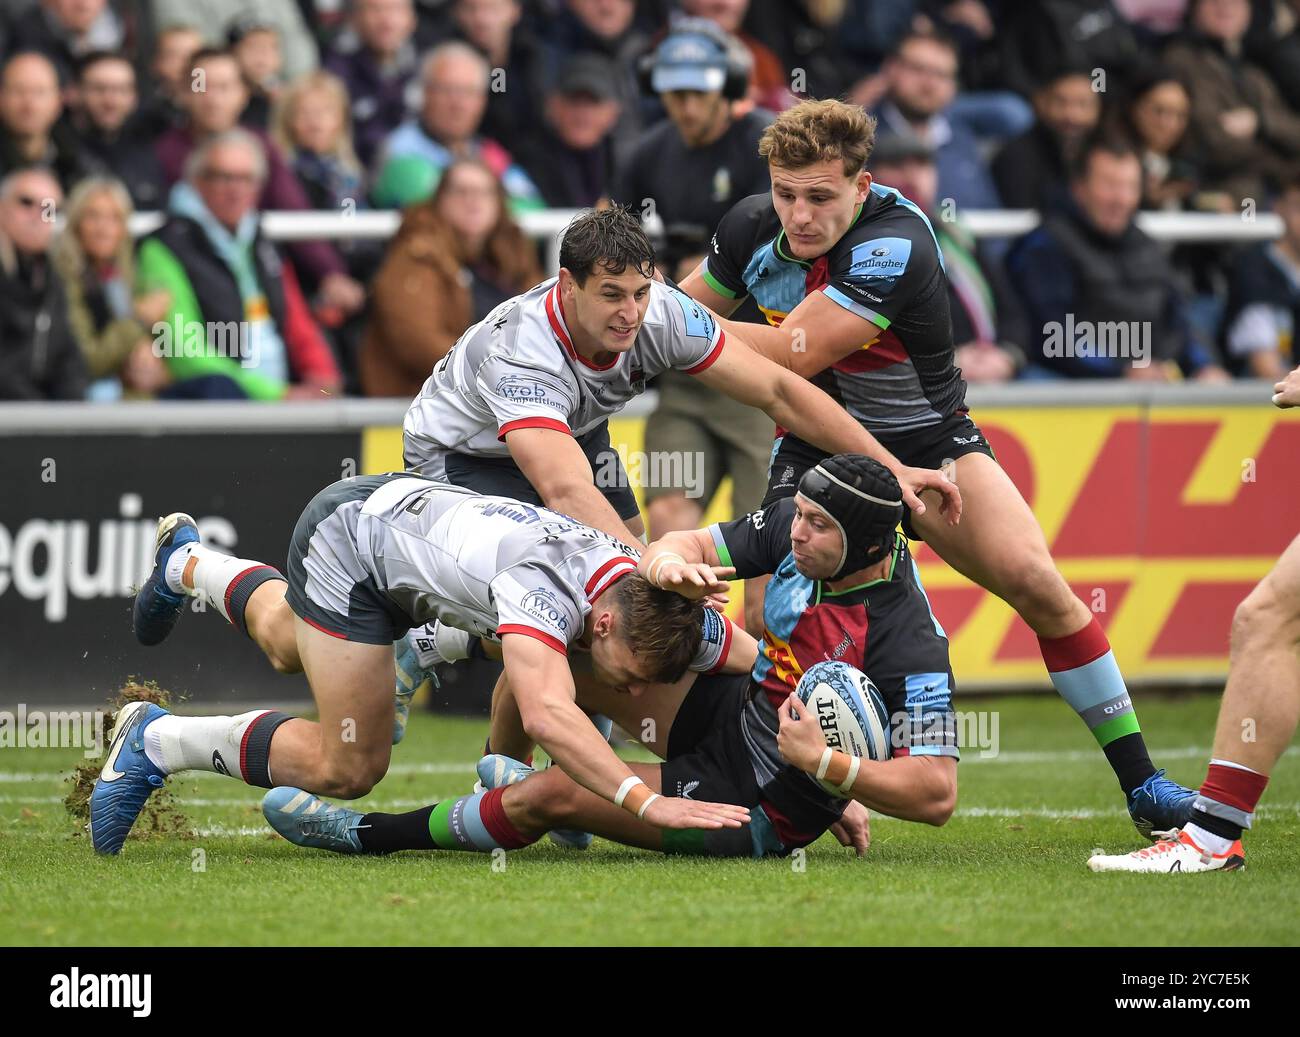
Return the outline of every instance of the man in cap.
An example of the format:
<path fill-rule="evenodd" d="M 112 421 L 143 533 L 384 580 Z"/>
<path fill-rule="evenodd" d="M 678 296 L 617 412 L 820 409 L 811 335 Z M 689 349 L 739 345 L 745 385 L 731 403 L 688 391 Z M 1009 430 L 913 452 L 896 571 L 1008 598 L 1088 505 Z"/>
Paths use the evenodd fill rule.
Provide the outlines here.
<path fill-rule="evenodd" d="M 634 847 L 719 856 L 781 855 L 806 845 L 835 826 L 840 841 L 864 853 L 868 839 L 864 806 L 907 820 L 942 826 L 955 808 L 957 747 L 948 642 L 934 618 L 904 537 L 895 530 L 905 510 L 898 481 L 882 464 L 862 455 L 839 453 L 806 471 L 797 494 L 737 520 L 670 534 L 648 547 L 637 568 L 654 585 L 688 594 L 704 564 L 743 578 L 772 573 L 765 601 L 765 629 L 750 674 L 704 675 L 623 695 L 589 681 L 579 684 L 577 703 L 638 733 L 664 764 L 630 764 L 635 775 L 660 796 L 735 803 L 748 808 L 751 820 L 743 827 L 691 834 L 660 831 L 591 794 L 555 768 L 538 773 L 520 762 L 531 750 L 510 699 L 499 696 L 494 703 L 490 744 L 498 751 L 479 762 L 479 777 L 488 788 L 506 787 L 499 804 L 520 839 L 531 843 L 553 828 L 581 829 Z M 814 778 L 826 747 L 817 724 L 789 701 L 805 671 L 830 659 L 864 670 L 878 689 L 889 714 L 892 755 L 888 760 L 861 760 L 853 781 L 843 780 L 844 798 L 833 796 Z M 398 815 L 346 811 L 292 790 L 277 790 L 268 795 L 263 812 L 281 835 L 298 844 L 353 854 L 456 847 L 429 835 L 436 806 Z"/>
<path fill-rule="evenodd" d="M 545 99 L 543 110 L 545 131 L 524 136 L 516 145 L 517 158 L 537 186 L 547 206 L 554 208 L 591 208 L 607 198 L 613 170 L 612 132 L 622 111 L 613 86 L 617 71 L 610 60 L 600 54 L 584 53 L 568 58 Z"/>
<path fill-rule="evenodd" d="M 672 278 L 681 279 L 702 260 L 714 227 L 738 199 L 770 190 L 767 164 L 758 154 L 758 140 L 771 119 L 770 113 L 753 110 L 734 118 L 732 105 L 743 95 L 749 78 L 749 56 L 742 45 L 707 19 L 681 19 L 649 59 L 649 82 L 670 116 L 640 137 L 615 180 L 614 199 L 644 214 L 654 211 L 664 228 L 656 252 L 657 264 Z M 732 478 L 732 512 L 736 515 L 756 506 L 764 493 L 773 424 L 765 415 L 681 373 L 665 372 L 656 382 L 660 400 L 646 427 L 646 453 L 651 457 L 703 458 L 702 472 L 691 486 L 670 484 L 645 486 L 648 526 L 652 540 L 670 530 L 695 528 L 725 476 Z"/>

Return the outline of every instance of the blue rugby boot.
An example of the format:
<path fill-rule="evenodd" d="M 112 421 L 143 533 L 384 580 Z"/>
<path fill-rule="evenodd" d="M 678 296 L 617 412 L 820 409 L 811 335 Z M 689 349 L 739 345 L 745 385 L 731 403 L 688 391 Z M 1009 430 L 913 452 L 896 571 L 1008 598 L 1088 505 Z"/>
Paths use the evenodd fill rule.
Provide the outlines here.
<path fill-rule="evenodd" d="M 183 545 L 201 542 L 195 520 L 185 513 L 173 513 L 160 519 L 157 530 L 154 568 L 136 594 L 133 610 L 133 629 L 138 642 L 150 647 L 161 642 L 170 634 L 186 603 L 186 595 L 170 590 L 166 578 L 167 566 L 174 552 Z"/>
<path fill-rule="evenodd" d="M 146 726 L 160 716 L 168 715 L 168 711 L 152 703 L 137 700 L 124 706 L 118 711 L 112 737 L 104 765 L 91 793 L 89 830 L 94 851 L 103 854 L 117 854 L 150 795 L 164 784 L 166 774 L 149 760 L 144 751 L 143 733 Z"/>
<path fill-rule="evenodd" d="M 435 689 L 440 687 L 440 681 L 432 666 L 425 667 L 411 638 L 407 636 L 394 642 L 395 654 L 395 714 L 392 744 L 397 745 L 404 736 L 408 722 L 411 703 L 416 693 L 427 679 Z"/>
<path fill-rule="evenodd" d="M 510 757 L 499 754 L 490 754 L 482 757 L 477 765 L 476 769 L 482 788 L 475 791 L 488 790 L 515 784 L 535 772 L 534 768 Z"/>
<path fill-rule="evenodd" d="M 1138 832 L 1148 839 L 1155 841 L 1164 833 L 1184 828 L 1189 822 L 1197 791 L 1183 787 L 1167 777 L 1165 769 L 1160 769 L 1128 795 L 1128 812 Z"/>
<path fill-rule="evenodd" d="M 364 814 L 358 811 L 334 806 L 303 790 L 292 787 L 277 787 L 268 791 L 262 801 L 262 811 L 267 822 L 285 839 L 299 846 L 329 850 L 344 854 L 364 854 L 357 832 Z"/>

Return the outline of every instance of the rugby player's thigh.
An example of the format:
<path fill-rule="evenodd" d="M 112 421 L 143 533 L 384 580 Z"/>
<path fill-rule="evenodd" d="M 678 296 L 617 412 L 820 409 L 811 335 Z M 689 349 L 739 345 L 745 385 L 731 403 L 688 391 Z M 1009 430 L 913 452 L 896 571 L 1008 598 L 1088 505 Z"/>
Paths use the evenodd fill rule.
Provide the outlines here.
<path fill-rule="evenodd" d="M 1001 596 L 1013 593 L 1023 575 L 1031 568 L 1052 565 L 1046 541 L 1038 522 L 1014 483 L 995 460 L 982 452 L 965 453 L 953 463 L 952 475 L 964 499 L 961 523 L 952 527 L 938 509 L 936 494 L 926 494 L 926 514 L 910 516 L 915 532 L 955 569 Z"/>
<path fill-rule="evenodd" d="M 322 750 L 327 757 L 356 754 L 373 761 L 381 758 L 386 762 L 391 752 L 394 706 L 394 657 L 391 643 L 377 644 L 344 639 L 333 635 L 297 617 L 295 623 L 299 654 L 317 707 Z"/>

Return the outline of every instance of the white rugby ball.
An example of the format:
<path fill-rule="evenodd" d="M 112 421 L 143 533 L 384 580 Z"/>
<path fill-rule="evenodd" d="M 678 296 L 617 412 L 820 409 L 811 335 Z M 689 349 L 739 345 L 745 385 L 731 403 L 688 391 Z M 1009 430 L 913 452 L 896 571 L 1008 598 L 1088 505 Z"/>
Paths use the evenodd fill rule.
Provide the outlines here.
<path fill-rule="evenodd" d="M 795 692 L 819 724 L 829 747 L 854 756 L 878 761 L 888 759 L 891 754 L 889 719 L 882 697 L 867 675 L 849 664 L 838 661 L 824 661 L 809 667 L 800 680 Z M 834 784 L 822 780 L 821 786 L 837 797 L 846 798 Z"/>

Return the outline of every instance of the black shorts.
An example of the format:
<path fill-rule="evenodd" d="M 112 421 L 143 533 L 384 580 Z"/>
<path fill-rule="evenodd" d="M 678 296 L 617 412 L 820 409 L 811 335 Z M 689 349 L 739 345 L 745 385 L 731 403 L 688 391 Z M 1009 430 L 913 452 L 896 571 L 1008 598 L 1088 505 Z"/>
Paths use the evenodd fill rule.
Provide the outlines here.
<path fill-rule="evenodd" d="M 842 800 L 815 812 L 805 808 L 806 801 L 827 799 L 826 795 L 809 795 L 807 788 L 793 801 L 786 793 L 786 782 L 811 781 L 800 773 L 782 774 L 766 789 L 760 787 L 742 730 L 741 712 L 753 689 L 750 674 L 730 675 L 701 675 L 695 682 L 679 710 L 668 738 L 668 755 L 660 770 L 662 795 L 749 807 L 752 822 L 740 829 L 723 829 L 708 833 L 700 851 L 719 856 L 751 856 L 784 855 L 816 838 L 836 820 L 843 807 Z M 774 798 L 782 804 L 778 816 L 787 823 L 793 814 L 799 830 L 807 833 L 807 837 L 786 845 L 777 834 L 768 812 L 777 813 Z"/>
<path fill-rule="evenodd" d="M 948 463 L 970 453 L 982 453 L 997 460 L 984 434 L 965 411 L 959 411 L 940 422 L 924 428 L 901 434 L 876 433 L 878 441 L 904 464 L 911 467 L 941 469 Z M 828 455 L 823 451 L 787 433 L 774 446 L 766 494 L 762 503 L 764 507 L 795 494 L 802 475 Z M 911 525 L 910 508 L 903 519 L 903 531 L 911 540 L 922 540 Z"/>
<path fill-rule="evenodd" d="M 544 505 L 540 495 L 510 456 L 486 457 L 459 453 L 447 453 L 441 457 L 444 471 L 437 477 L 445 477 L 446 481 L 482 494 L 507 497 L 530 504 Z M 607 421 L 575 439 L 591 465 L 596 485 L 622 520 L 626 521 L 639 516 L 639 509 L 619 454 L 611 448 Z"/>

